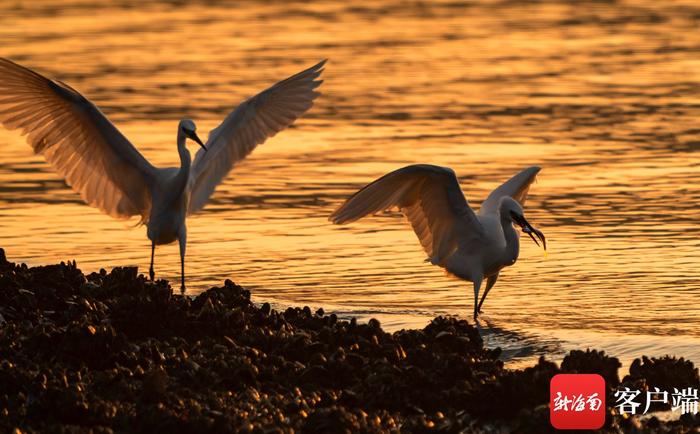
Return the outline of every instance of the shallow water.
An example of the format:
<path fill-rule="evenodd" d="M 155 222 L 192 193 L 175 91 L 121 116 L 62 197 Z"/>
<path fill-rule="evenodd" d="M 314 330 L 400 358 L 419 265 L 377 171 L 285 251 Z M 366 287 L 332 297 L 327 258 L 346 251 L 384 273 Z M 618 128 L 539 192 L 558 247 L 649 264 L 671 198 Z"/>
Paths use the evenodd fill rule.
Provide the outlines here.
<path fill-rule="evenodd" d="M 256 299 L 280 306 L 306 304 L 349 316 L 378 317 L 388 329 L 423 325 L 436 314 L 468 315 L 472 289 L 427 263 L 413 232 L 397 213 L 368 218 L 344 228 L 330 225 L 326 218 L 349 194 L 384 173 L 417 161 L 449 166 L 456 170 L 468 199 L 476 207 L 490 190 L 522 168 L 535 164 L 544 167 L 526 203 L 527 218 L 548 236 L 549 258 L 525 238 L 518 263 L 504 271 L 485 305 L 484 335 L 492 345 L 505 345 L 507 356 L 519 361 L 580 346 L 602 348 L 621 358 L 671 353 L 700 360 L 700 217 L 695 209 L 700 201 L 700 126 L 700 33 L 696 32 L 700 9 L 696 2 L 619 1 L 583 2 L 404 2 L 390 0 L 351 5 L 346 2 L 148 2 L 115 1 L 96 8 L 86 1 L 37 1 L 29 5 L 0 5 L 0 54 L 67 82 L 95 101 L 148 158 L 160 165 L 178 165 L 175 143 L 176 122 L 187 115 L 198 121 L 200 132 L 211 130 L 239 100 L 323 58 L 330 58 L 319 102 L 295 127 L 266 142 L 222 184 L 203 213 L 188 220 L 188 256 L 189 292 L 196 293 L 229 278 L 251 289 Z M 40 264 L 75 258 L 84 271 L 124 264 L 148 268 L 149 246 L 144 227 L 128 230 L 136 221 L 116 222 L 85 205 L 17 135 L 0 129 L 0 242 L 12 260 Z M 178 247 L 174 244 L 157 249 L 156 275 L 176 281 L 179 275 Z"/>

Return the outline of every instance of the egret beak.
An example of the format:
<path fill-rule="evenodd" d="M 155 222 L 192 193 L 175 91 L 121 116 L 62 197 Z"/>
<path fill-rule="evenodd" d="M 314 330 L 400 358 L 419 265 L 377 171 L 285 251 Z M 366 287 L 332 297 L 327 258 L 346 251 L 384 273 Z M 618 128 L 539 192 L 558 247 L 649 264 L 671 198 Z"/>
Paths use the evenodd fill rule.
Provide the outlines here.
<path fill-rule="evenodd" d="M 191 135 L 188 135 L 190 139 L 191 139 L 197 143 L 206 151 L 207 151 L 207 149 L 206 147 L 197 135 L 196 132 L 192 132 Z"/>
<path fill-rule="evenodd" d="M 532 226 L 522 215 L 516 215 L 514 212 L 512 215 L 512 219 L 521 227 L 522 231 L 528 235 L 534 241 L 536 245 L 541 246 L 537 239 L 542 242 L 542 247 L 546 252 L 546 239 L 543 233 L 537 229 Z"/>

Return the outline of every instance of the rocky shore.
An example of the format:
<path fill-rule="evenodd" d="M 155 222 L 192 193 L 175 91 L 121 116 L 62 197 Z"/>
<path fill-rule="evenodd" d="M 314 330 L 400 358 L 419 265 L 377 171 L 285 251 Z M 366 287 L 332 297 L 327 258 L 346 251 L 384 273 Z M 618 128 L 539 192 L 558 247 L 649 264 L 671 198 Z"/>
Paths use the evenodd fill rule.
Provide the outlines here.
<path fill-rule="evenodd" d="M 550 377 L 561 372 L 601 373 L 608 385 L 606 432 L 699 432 L 700 415 L 686 415 L 674 422 L 662 422 L 654 417 L 642 420 L 618 415 L 613 407 L 613 388 L 621 384 L 642 390 L 651 385 L 662 387 L 700 387 L 698 371 L 688 360 L 643 358 L 632 364 L 629 375 L 618 378 L 618 360 L 596 351 L 572 351 L 560 365 L 542 359 L 532 368 L 508 371 L 499 360 L 499 350 L 485 349 L 477 330 L 464 320 L 438 317 L 422 330 L 404 330 L 389 334 L 373 319 L 364 325 L 305 307 L 278 311 L 251 303 L 249 291 L 227 280 L 222 287 L 212 288 L 193 299 L 174 294 L 166 281 L 150 283 L 132 267 L 84 275 L 73 263 L 36 267 L 8 262 L 0 248 L 0 432 L 54 432 L 225 433 L 484 432 L 550 433 L 548 401 Z"/>

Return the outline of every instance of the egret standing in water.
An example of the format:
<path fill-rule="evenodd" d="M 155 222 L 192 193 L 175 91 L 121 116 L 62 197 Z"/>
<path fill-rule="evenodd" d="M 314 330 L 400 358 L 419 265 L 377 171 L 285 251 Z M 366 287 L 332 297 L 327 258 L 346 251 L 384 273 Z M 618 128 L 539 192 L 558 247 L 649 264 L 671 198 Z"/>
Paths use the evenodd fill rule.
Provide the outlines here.
<path fill-rule="evenodd" d="M 35 152 L 42 155 L 76 192 L 89 204 L 116 218 L 140 217 L 140 223 L 147 224 L 147 234 L 151 242 L 150 279 L 154 279 L 154 246 L 179 241 L 181 264 L 181 289 L 185 291 L 184 265 L 187 234 L 185 217 L 202 209 L 215 189 L 237 162 L 241 161 L 258 145 L 290 125 L 310 108 L 319 93 L 315 90 L 322 82 L 319 78 L 325 61 L 288 78 L 240 104 L 210 133 L 206 145 L 198 138 L 195 122 L 187 119 L 180 121 L 177 132 L 177 148 L 181 167 L 157 168 L 150 164 L 102 113 L 95 105 L 67 84 L 49 79 L 9 60 L 0 58 L 0 121 L 7 129 L 20 129 Z M 193 161 L 186 145 L 188 138 L 201 146 Z"/>
<path fill-rule="evenodd" d="M 432 165 L 420 164 L 408 166 L 390 173 L 369 184 L 352 196 L 329 217 L 332 222 L 338 224 L 350 223 L 368 215 L 398 207 L 410 222 L 424 249 L 429 256 L 428 261 L 443 268 L 449 273 L 473 283 L 474 297 L 474 319 L 476 319 L 487 294 L 496 282 L 501 268 L 515 264 L 519 254 L 519 235 L 512 224 L 516 224 L 539 246 L 538 238 L 546 251 L 546 241 L 543 233 L 530 225 L 523 215 L 523 206 L 530 186 L 541 168 L 537 167 L 527 168 L 494 190 L 482 204 L 478 214 L 472 210 L 460 188 L 457 177 L 451 169 Z M 479 291 L 484 278 L 487 286 L 479 303 Z"/>

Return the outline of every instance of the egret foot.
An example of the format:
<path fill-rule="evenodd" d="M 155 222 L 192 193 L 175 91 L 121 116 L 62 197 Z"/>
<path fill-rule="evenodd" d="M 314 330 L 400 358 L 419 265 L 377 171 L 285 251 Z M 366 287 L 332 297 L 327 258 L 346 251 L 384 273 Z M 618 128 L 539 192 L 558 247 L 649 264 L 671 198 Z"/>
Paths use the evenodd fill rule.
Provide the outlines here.
<path fill-rule="evenodd" d="M 149 270 L 149 276 L 152 283 L 154 280 L 155 272 L 154 274 L 154 269 L 151 267 Z"/>

